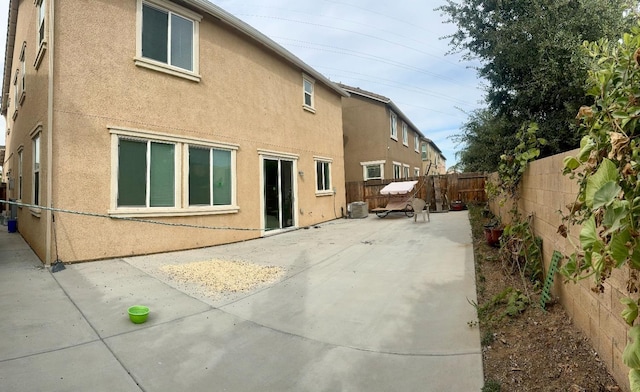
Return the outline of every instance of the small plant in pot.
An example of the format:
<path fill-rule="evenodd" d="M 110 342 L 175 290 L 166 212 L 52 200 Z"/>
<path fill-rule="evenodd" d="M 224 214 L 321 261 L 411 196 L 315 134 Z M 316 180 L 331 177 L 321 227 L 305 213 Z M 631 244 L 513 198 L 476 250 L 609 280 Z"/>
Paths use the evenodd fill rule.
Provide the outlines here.
<path fill-rule="evenodd" d="M 500 238 L 503 234 L 504 228 L 500 222 L 496 220 L 494 220 L 484 225 L 484 232 L 487 243 L 491 246 L 499 246 L 500 242 Z"/>

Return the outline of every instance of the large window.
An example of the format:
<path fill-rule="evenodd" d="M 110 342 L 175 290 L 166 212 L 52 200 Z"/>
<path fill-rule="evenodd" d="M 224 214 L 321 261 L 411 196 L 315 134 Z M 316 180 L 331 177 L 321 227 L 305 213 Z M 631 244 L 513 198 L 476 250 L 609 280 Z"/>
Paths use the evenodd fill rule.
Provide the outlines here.
<path fill-rule="evenodd" d="M 175 162 L 175 144 L 138 140 L 121 139 L 119 143 L 118 180 L 118 196 L 117 203 L 118 207 L 175 207 L 175 177 L 176 173 Z"/>
<path fill-rule="evenodd" d="M 384 167 L 384 160 L 380 161 L 362 162 L 360 163 L 363 168 L 363 177 L 364 181 L 376 179 L 383 179 Z"/>
<path fill-rule="evenodd" d="M 175 75 L 187 77 L 194 80 L 199 80 L 198 71 L 198 44 L 200 16 L 186 9 L 164 0 L 151 0 L 145 1 L 139 0 L 139 18 L 138 57 L 135 64 L 142 66 L 171 73 Z"/>
<path fill-rule="evenodd" d="M 391 112 L 390 113 L 390 135 L 392 139 L 397 140 L 397 117 L 395 113 Z"/>
<path fill-rule="evenodd" d="M 222 150 L 197 146 L 189 146 L 189 206 L 230 205 L 232 192 L 231 181 L 231 152 L 227 150 Z"/>
<path fill-rule="evenodd" d="M 314 109 L 314 87 L 315 81 L 311 78 L 305 75 L 303 77 L 303 106 L 306 109 Z"/>
<path fill-rule="evenodd" d="M 33 151 L 33 170 L 32 195 L 32 204 L 39 205 L 40 201 L 40 135 L 39 133 L 32 139 Z"/>
<path fill-rule="evenodd" d="M 238 146 L 224 143 L 218 143 L 144 131 L 115 128 L 111 128 L 112 140 L 112 182 L 113 193 L 110 213 L 117 215 L 156 215 L 163 216 L 237 212 L 235 192 L 235 156 Z"/>
<path fill-rule="evenodd" d="M 330 162 L 322 160 L 316 160 L 316 188 L 317 192 L 331 192 L 332 188 L 331 187 Z"/>

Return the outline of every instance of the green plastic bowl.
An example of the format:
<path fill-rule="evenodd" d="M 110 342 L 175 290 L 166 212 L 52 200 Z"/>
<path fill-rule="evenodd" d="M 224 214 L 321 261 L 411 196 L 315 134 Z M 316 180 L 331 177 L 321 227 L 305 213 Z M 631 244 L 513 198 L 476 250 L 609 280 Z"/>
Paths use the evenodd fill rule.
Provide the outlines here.
<path fill-rule="evenodd" d="M 132 322 L 136 324 L 140 324 L 146 322 L 149 312 L 149 308 L 145 306 L 135 305 L 136 306 L 131 306 L 128 310 L 129 317 Z"/>

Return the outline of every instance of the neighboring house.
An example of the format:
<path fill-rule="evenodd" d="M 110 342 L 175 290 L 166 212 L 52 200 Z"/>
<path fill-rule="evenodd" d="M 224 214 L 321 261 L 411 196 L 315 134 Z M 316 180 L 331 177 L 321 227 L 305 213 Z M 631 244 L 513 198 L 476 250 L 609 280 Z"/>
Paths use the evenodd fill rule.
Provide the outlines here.
<path fill-rule="evenodd" d="M 436 144 L 431 140 L 425 137 L 422 141 L 421 148 L 422 168 L 423 172 L 429 175 L 440 174 L 446 174 L 447 170 L 446 163 L 446 159 Z"/>
<path fill-rule="evenodd" d="M 1 112 L 7 119 L 6 177 L 14 182 L 9 197 L 36 206 L 18 209 L 18 230 L 43 261 L 51 262 L 56 256 L 67 262 L 187 249 L 246 240 L 289 229 L 308 226 L 340 217 L 345 204 L 341 98 L 349 94 L 263 34 L 211 3 L 203 0 L 122 0 L 94 1 L 10 0 L 10 5 Z M 46 206 L 94 214 L 90 216 L 56 212 L 52 214 Z M 113 218 L 134 218 L 165 223 L 161 225 Z"/>
<path fill-rule="evenodd" d="M 345 157 L 345 177 L 347 182 L 359 181 L 414 178 L 424 175 L 420 143 L 425 137 L 418 129 L 389 98 L 354 87 L 338 84 L 351 95 L 342 99 L 343 109 L 344 143 Z"/>

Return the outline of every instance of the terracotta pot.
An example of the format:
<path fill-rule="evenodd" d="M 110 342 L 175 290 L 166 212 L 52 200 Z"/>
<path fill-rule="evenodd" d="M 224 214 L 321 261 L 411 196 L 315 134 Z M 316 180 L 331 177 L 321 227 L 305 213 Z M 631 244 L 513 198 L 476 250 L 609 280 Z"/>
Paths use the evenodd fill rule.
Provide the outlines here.
<path fill-rule="evenodd" d="M 491 246 L 498 246 L 500 242 L 500 238 L 503 233 L 503 228 L 499 227 L 486 227 L 485 225 L 484 231 L 485 237 L 487 241 L 487 243 Z"/>

